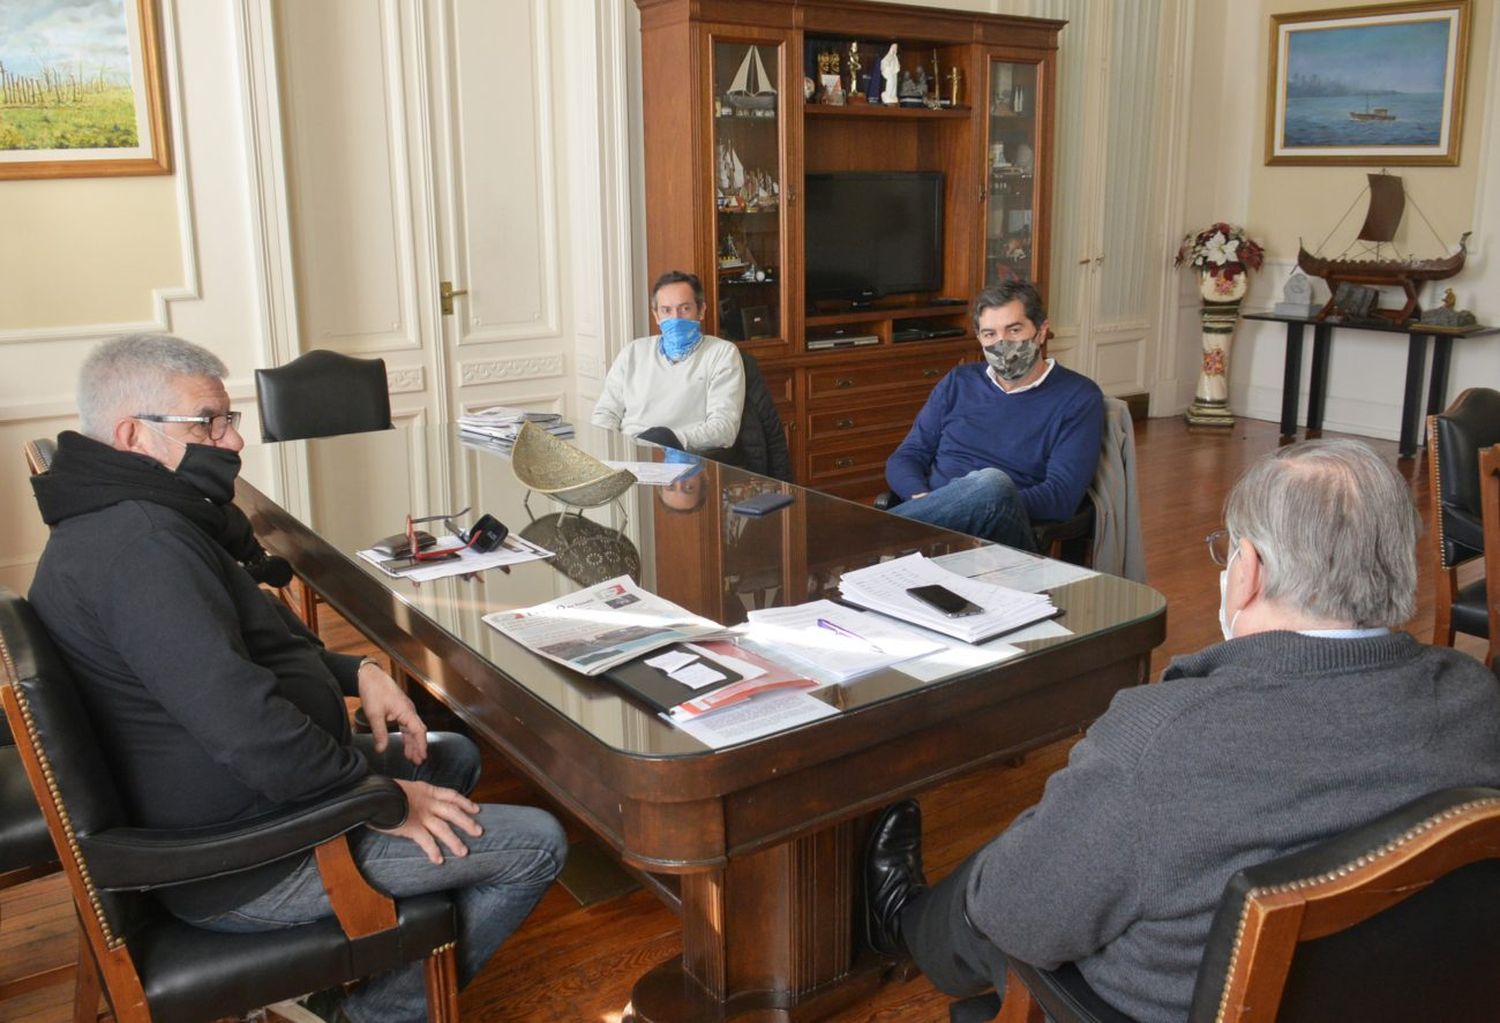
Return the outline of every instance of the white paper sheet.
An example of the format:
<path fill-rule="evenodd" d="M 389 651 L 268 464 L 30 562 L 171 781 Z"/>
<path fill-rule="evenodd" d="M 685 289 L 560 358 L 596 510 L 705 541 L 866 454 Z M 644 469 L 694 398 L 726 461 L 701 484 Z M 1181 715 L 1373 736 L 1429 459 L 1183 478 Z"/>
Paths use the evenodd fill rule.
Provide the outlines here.
<path fill-rule="evenodd" d="M 735 631 L 757 650 L 771 657 L 792 659 L 812 677 L 821 682 L 843 682 L 913 658 L 936 652 L 946 646 L 879 615 L 867 614 L 824 599 L 790 607 L 751 610 L 748 622 Z"/>
<path fill-rule="evenodd" d="M 632 471 L 641 485 L 656 486 L 664 486 L 672 483 L 694 466 L 690 463 L 610 461 L 604 463 L 615 469 L 623 468 Z"/>
<path fill-rule="evenodd" d="M 403 571 L 393 571 L 385 567 L 386 557 L 371 549 L 357 551 L 358 556 L 373 564 L 389 577 L 407 579 L 416 582 L 426 582 L 451 576 L 464 575 L 493 568 L 553 557 L 552 552 L 512 533 L 496 551 L 481 554 L 463 547 L 462 542 L 453 536 L 438 541 L 429 551 L 458 550 L 460 556 L 454 560 L 446 560 Z"/>
<path fill-rule="evenodd" d="M 695 690 L 700 689 L 708 685 L 724 680 L 728 676 L 701 661 L 695 660 L 667 673 L 674 680 Z"/>
<path fill-rule="evenodd" d="M 837 709 L 801 690 L 773 690 L 694 719 L 674 722 L 676 726 L 711 748 L 720 749 L 786 730 L 837 714 Z"/>
<path fill-rule="evenodd" d="M 1046 596 L 964 577 L 934 563 L 918 552 L 844 574 L 839 583 L 840 595 L 850 602 L 928 629 L 971 642 L 981 641 L 1054 614 L 1056 610 Z M 911 596 L 907 589 L 928 584 L 941 585 L 983 609 L 983 613 L 958 617 L 949 617 Z"/>
<path fill-rule="evenodd" d="M 645 663 L 659 670 L 670 674 L 682 667 L 695 661 L 696 657 L 693 653 L 679 650 L 669 650 L 657 656 L 646 658 Z"/>
<path fill-rule="evenodd" d="M 1031 593 L 1038 593 L 1099 574 L 1093 570 L 1003 546 L 993 545 L 944 555 L 931 559 L 932 563 L 962 576 Z"/>

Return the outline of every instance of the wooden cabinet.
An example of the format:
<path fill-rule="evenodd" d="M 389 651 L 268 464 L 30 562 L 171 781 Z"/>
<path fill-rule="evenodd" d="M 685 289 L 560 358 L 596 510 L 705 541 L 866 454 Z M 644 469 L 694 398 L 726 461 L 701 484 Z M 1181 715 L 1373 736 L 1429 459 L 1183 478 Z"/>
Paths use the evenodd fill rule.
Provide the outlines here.
<path fill-rule="evenodd" d="M 684 268 L 700 274 L 709 295 L 706 329 L 755 353 L 784 418 L 797 481 L 863 501 L 883 489 L 883 465 L 937 380 L 957 363 L 979 356 L 966 304 L 981 287 L 1012 274 L 1034 277 L 1045 291 L 1048 264 L 1057 35 L 1065 23 L 850 0 L 635 0 L 641 11 L 648 275 Z M 808 213 L 804 197 L 809 176 L 920 171 L 941 180 L 940 285 L 933 290 L 882 295 L 860 308 L 845 300 L 809 300 L 804 259 Z M 892 42 L 896 44 L 903 72 L 942 82 L 927 104 L 889 106 L 864 98 Z M 854 79 L 851 54 L 859 61 L 859 98 L 830 104 L 823 86 L 836 73 L 846 98 Z"/>

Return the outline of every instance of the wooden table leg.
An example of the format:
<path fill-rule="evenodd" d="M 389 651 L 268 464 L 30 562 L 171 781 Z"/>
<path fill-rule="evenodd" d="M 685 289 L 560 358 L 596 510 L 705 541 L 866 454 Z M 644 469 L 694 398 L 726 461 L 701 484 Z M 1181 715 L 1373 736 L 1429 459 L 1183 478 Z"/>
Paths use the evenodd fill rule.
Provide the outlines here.
<path fill-rule="evenodd" d="M 1293 439 L 1296 433 L 1303 345 L 1303 323 L 1288 322 L 1286 326 L 1286 343 L 1280 433 L 1283 442 Z"/>
<path fill-rule="evenodd" d="M 1331 345 L 1332 326 L 1324 323 L 1314 325 L 1314 338 L 1306 430 L 1308 436 L 1320 436 L 1322 432 L 1326 403 L 1328 363 Z"/>
<path fill-rule="evenodd" d="M 1400 458 L 1411 458 L 1415 455 L 1422 382 L 1425 370 L 1427 339 L 1426 335 L 1414 331 L 1409 334 L 1409 342 L 1405 385 L 1401 418 L 1398 454 Z"/>
<path fill-rule="evenodd" d="M 857 869 L 856 822 L 847 822 L 730 862 L 723 870 L 682 876 L 683 955 L 653 969 L 635 984 L 631 1005 L 638 1023 L 704 1023 L 821 1020 L 873 992 L 893 965 L 870 955 L 857 956 L 854 929 Z"/>

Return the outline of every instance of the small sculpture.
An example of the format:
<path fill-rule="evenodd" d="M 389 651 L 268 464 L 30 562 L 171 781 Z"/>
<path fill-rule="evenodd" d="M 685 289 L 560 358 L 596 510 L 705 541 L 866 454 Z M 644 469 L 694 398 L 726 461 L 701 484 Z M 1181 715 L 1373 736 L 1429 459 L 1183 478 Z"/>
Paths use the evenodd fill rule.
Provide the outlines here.
<path fill-rule="evenodd" d="M 849 77 L 848 98 L 854 101 L 862 100 L 860 73 L 862 66 L 859 56 L 859 46 L 857 42 L 851 41 L 847 61 Z"/>
<path fill-rule="evenodd" d="M 1473 313 L 1467 310 L 1456 309 L 1457 298 L 1453 289 L 1447 287 L 1441 307 L 1423 313 L 1420 318 L 1420 322 L 1430 325 L 1445 327 L 1464 327 L 1476 325 L 1477 321 Z"/>
<path fill-rule="evenodd" d="M 1297 317 L 1310 317 L 1315 315 L 1320 307 L 1312 301 L 1312 282 L 1298 269 L 1291 274 L 1283 289 L 1283 300 L 1275 305 L 1275 311 L 1277 315 Z"/>
<path fill-rule="evenodd" d="M 884 105 L 895 106 L 899 104 L 898 89 L 898 80 L 901 70 L 897 44 L 892 42 L 887 53 L 880 61 L 880 69 L 884 82 L 884 88 L 881 95 L 881 101 Z"/>
<path fill-rule="evenodd" d="M 916 78 L 909 72 L 902 71 L 899 89 L 899 105 L 903 107 L 919 107 L 923 105 L 926 91 L 926 84 L 925 71 L 919 67 L 916 73 Z"/>
<path fill-rule="evenodd" d="M 950 86 L 950 105 L 957 108 L 960 104 L 962 75 L 960 68 L 955 64 L 951 69 L 949 74 Z"/>

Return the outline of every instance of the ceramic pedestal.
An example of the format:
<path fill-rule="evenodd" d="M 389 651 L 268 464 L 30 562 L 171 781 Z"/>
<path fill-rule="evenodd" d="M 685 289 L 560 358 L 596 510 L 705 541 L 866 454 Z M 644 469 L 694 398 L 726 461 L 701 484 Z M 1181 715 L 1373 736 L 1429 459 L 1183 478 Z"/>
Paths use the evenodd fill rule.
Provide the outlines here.
<path fill-rule="evenodd" d="M 1248 288 L 1248 273 L 1241 272 L 1231 279 L 1208 272 L 1200 272 L 1199 283 L 1202 300 L 1202 365 L 1193 403 L 1186 413 L 1187 422 L 1196 426 L 1231 427 L 1235 418 L 1228 408 L 1227 374 L 1233 333 L 1238 317 L 1240 304 Z"/>

